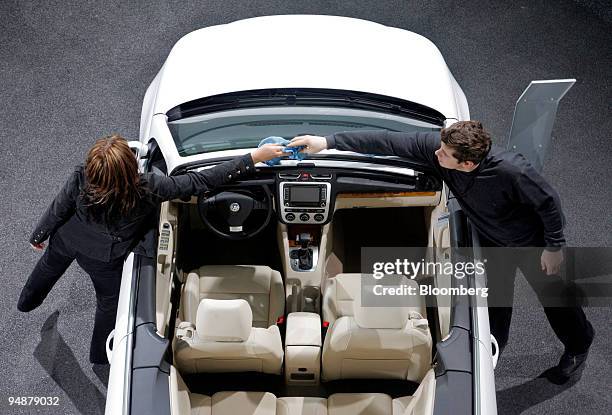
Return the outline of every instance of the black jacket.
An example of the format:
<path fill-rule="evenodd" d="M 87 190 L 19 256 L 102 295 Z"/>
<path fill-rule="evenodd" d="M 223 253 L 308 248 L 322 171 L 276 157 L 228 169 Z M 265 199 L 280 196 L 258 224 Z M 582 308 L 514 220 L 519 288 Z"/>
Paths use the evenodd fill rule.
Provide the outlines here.
<path fill-rule="evenodd" d="M 394 155 L 411 159 L 431 166 L 454 194 L 463 210 L 479 232 L 498 246 L 545 246 L 550 250 L 555 250 L 566 244 L 563 232 L 564 218 L 557 193 L 530 164 L 522 155 L 506 151 L 493 147 L 485 158 L 474 171 L 468 173 L 441 167 L 434 152 L 440 148 L 440 133 L 400 133 L 381 130 L 379 131 L 349 132 L 338 133 L 326 137 L 328 148 L 371 154 Z"/>
<path fill-rule="evenodd" d="M 86 185 L 84 166 L 77 166 L 62 189 L 41 218 L 30 239 L 31 243 L 40 243 L 56 232 L 63 241 L 78 252 L 91 258 L 106 262 L 124 256 L 141 238 L 161 202 L 178 198 L 183 198 L 202 193 L 215 187 L 249 174 L 255 170 L 250 153 L 208 169 L 170 177 L 153 173 L 141 174 L 141 182 L 143 186 L 143 195 L 135 209 L 127 216 L 120 219 L 113 224 L 94 220 L 80 195 Z"/>

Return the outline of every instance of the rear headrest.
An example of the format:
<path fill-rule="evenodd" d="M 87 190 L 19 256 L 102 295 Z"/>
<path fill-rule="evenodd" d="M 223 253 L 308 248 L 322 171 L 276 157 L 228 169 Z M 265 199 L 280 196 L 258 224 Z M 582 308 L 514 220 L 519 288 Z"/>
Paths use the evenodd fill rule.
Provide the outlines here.
<path fill-rule="evenodd" d="M 247 301 L 243 299 L 226 300 L 202 299 L 199 304 L 197 311 L 196 322 L 196 330 L 200 339 L 219 342 L 242 342 L 248 339 L 250 335 L 252 324 L 252 311 Z"/>
<path fill-rule="evenodd" d="M 409 309 L 406 307 L 362 307 L 357 304 L 353 304 L 354 314 L 354 319 L 358 326 L 362 328 L 379 329 L 404 329 L 409 318 Z"/>

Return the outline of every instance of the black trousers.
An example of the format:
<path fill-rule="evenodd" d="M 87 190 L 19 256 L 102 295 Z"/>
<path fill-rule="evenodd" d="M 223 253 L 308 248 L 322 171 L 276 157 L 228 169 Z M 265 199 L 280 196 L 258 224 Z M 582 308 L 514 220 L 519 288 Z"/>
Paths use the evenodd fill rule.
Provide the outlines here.
<path fill-rule="evenodd" d="M 568 352 L 576 354 L 587 351 L 594 337 L 594 332 L 582 309 L 578 304 L 570 285 L 565 282 L 559 275 L 547 275 L 541 268 L 540 258 L 543 248 L 482 248 L 486 259 L 487 284 L 489 288 L 488 307 L 491 332 L 498 341 L 501 353 L 508 342 L 511 319 L 515 277 L 517 268 L 519 268 L 536 294 L 551 327 Z"/>
<path fill-rule="evenodd" d="M 119 258 L 109 262 L 103 262 L 92 259 L 75 251 L 65 244 L 59 236 L 55 235 L 49 240 L 49 245 L 32 272 L 22 290 L 18 303 L 18 310 L 26 312 L 33 310 L 42 303 L 55 284 L 75 259 L 82 269 L 88 273 L 93 283 L 96 295 L 96 307 L 94 327 L 90 348 L 90 363 L 107 363 L 105 344 L 107 338 L 114 327 L 116 316 L 124 258 Z"/>

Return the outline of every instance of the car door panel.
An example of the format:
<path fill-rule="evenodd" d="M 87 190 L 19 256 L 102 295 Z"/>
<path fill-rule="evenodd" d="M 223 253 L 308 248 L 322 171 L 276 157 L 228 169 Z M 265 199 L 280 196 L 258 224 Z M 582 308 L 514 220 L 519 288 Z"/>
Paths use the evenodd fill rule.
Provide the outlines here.
<path fill-rule="evenodd" d="M 550 147 L 552 130 L 556 115 L 559 102 L 575 83 L 576 79 L 562 79 L 558 80 L 548 80 L 532 81 L 516 102 L 508 146 L 508 150 L 523 154 L 538 171 L 542 172 L 544 160 Z"/>

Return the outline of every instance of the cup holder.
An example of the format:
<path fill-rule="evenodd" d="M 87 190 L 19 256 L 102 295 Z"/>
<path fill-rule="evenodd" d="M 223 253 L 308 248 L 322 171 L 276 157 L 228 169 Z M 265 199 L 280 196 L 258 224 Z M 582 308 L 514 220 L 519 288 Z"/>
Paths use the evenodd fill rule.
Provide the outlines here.
<path fill-rule="evenodd" d="M 311 286 L 305 286 L 302 291 L 302 300 L 303 298 L 302 307 L 302 311 L 307 312 L 319 313 L 320 307 L 321 292 L 319 287 Z"/>

